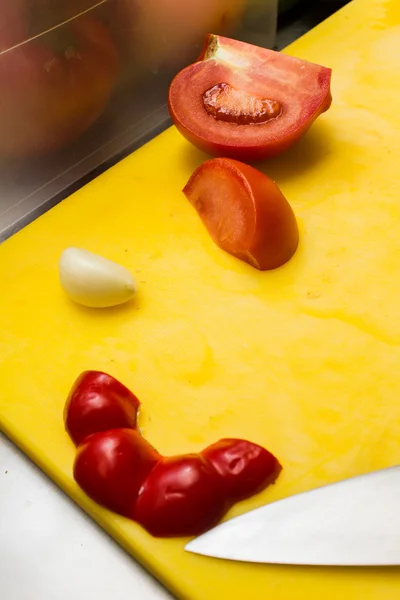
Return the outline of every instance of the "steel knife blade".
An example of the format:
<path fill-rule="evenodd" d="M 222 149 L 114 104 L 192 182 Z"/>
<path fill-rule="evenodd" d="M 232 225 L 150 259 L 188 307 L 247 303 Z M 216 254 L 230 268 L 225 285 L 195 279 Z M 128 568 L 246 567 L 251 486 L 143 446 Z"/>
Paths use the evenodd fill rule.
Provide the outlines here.
<path fill-rule="evenodd" d="M 271 503 L 224 522 L 188 543 L 184 550 L 194 553 L 222 559 L 260 563 L 343 566 L 377 566 L 400 565 L 400 465 L 347 479 Z"/>

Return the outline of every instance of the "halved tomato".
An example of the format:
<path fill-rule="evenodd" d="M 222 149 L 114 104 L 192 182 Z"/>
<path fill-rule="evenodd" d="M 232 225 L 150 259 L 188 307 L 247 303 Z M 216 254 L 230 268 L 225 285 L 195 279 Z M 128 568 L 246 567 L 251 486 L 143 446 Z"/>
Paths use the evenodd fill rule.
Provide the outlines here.
<path fill-rule="evenodd" d="M 274 269 L 284 264 L 292 257 L 298 246 L 299 235 L 296 218 L 290 205 L 274 181 L 253 167 L 228 158 L 215 158 L 206 161 L 195 170 L 183 191 L 187 198 L 197 211 L 211 237 L 220 248 L 260 270 Z"/>
<path fill-rule="evenodd" d="M 227 38 L 210 34 L 207 38 L 203 51 L 198 61 L 182 70 L 172 81 L 169 91 L 169 108 L 172 120 L 180 132 L 194 145 L 211 155 L 231 157 L 246 161 L 274 156 L 286 150 L 306 132 L 318 116 L 330 107 L 332 100 L 330 88 L 331 69 L 277 52 Z"/>

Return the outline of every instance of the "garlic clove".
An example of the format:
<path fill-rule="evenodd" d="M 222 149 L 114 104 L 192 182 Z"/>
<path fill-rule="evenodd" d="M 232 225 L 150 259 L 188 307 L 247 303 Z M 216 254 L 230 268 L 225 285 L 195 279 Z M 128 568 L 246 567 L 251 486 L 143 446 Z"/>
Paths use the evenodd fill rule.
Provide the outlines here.
<path fill-rule="evenodd" d="M 63 251 L 59 263 L 59 278 L 62 287 L 70 299 L 84 306 L 95 308 L 102 308 L 114 306 L 124 303 L 133 298 L 137 290 L 137 285 L 131 273 L 124 267 L 110 260 L 84 249 L 70 247 Z"/>

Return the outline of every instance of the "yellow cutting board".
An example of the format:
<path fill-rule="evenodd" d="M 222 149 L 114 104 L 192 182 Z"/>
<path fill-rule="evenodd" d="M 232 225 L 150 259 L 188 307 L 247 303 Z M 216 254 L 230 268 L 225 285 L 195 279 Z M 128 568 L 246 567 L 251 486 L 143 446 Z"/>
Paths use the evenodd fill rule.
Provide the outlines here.
<path fill-rule="evenodd" d="M 277 499 L 330 482 L 400 462 L 400 6 L 397 0 L 357 0 L 293 45 L 288 52 L 333 68 L 333 108 L 322 116 L 296 148 L 261 167 L 277 181 L 298 215 L 302 240 L 297 254 L 283 269 L 261 273 L 222 252 L 212 242 L 196 214 L 180 191 L 194 169 L 206 158 L 171 128 L 0 246 L 0 427 L 72 498 L 180 598 L 190 600 L 291 599 L 394 600 L 400 598 L 400 569 L 332 569 L 240 564 L 205 558 L 183 552 L 186 539 L 155 540 L 137 525 L 100 508 L 81 493 L 71 477 L 74 449 L 63 428 L 62 411 L 71 384 L 83 369 L 102 369 L 122 380 L 143 402 L 141 421 L 144 434 L 162 453 L 194 452 L 224 436 L 240 436 L 264 445 L 278 456 L 285 469 L 274 487 L 231 510 L 229 517 Z M 58 282 L 57 265 L 62 249 L 72 245 L 87 248 L 127 266 L 136 276 L 141 290 L 135 302 L 110 310 L 88 310 L 73 304 L 64 295 Z"/>

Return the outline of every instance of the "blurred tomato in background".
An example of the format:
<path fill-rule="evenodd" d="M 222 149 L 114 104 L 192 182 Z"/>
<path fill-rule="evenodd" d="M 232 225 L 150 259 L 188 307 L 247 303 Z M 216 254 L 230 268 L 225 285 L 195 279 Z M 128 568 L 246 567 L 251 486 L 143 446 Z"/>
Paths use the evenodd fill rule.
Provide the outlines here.
<path fill-rule="evenodd" d="M 1 93 L 0 116 L 0 158 L 22 158 L 39 155 L 61 148 L 77 139 L 102 113 L 107 105 L 117 77 L 119 61 L 116 48 L 108 31 L 101 21 L 90 13 L 85 13 L 60 25 L 55 25 L 62 15 L 53 10 L 45 10 L 45 6 L 50 7 L 49 0 L 0 0 L 0 85 Z M 44 32 L 39 36 L 37 30 Z"/>
<path fill-rule="evenodd" d="M 117 0 L 116 18 L 113 22 L 113 29 L 130 54 L 135 57 L 135 65 L 142 69 L 150 69 L 154 71 L 165 68 L 179 69 L 196 58 L 204 42 L 205 35 L 210 32 L 225 35 L 231 34 L 242 18 L 248 0 Z"/>

